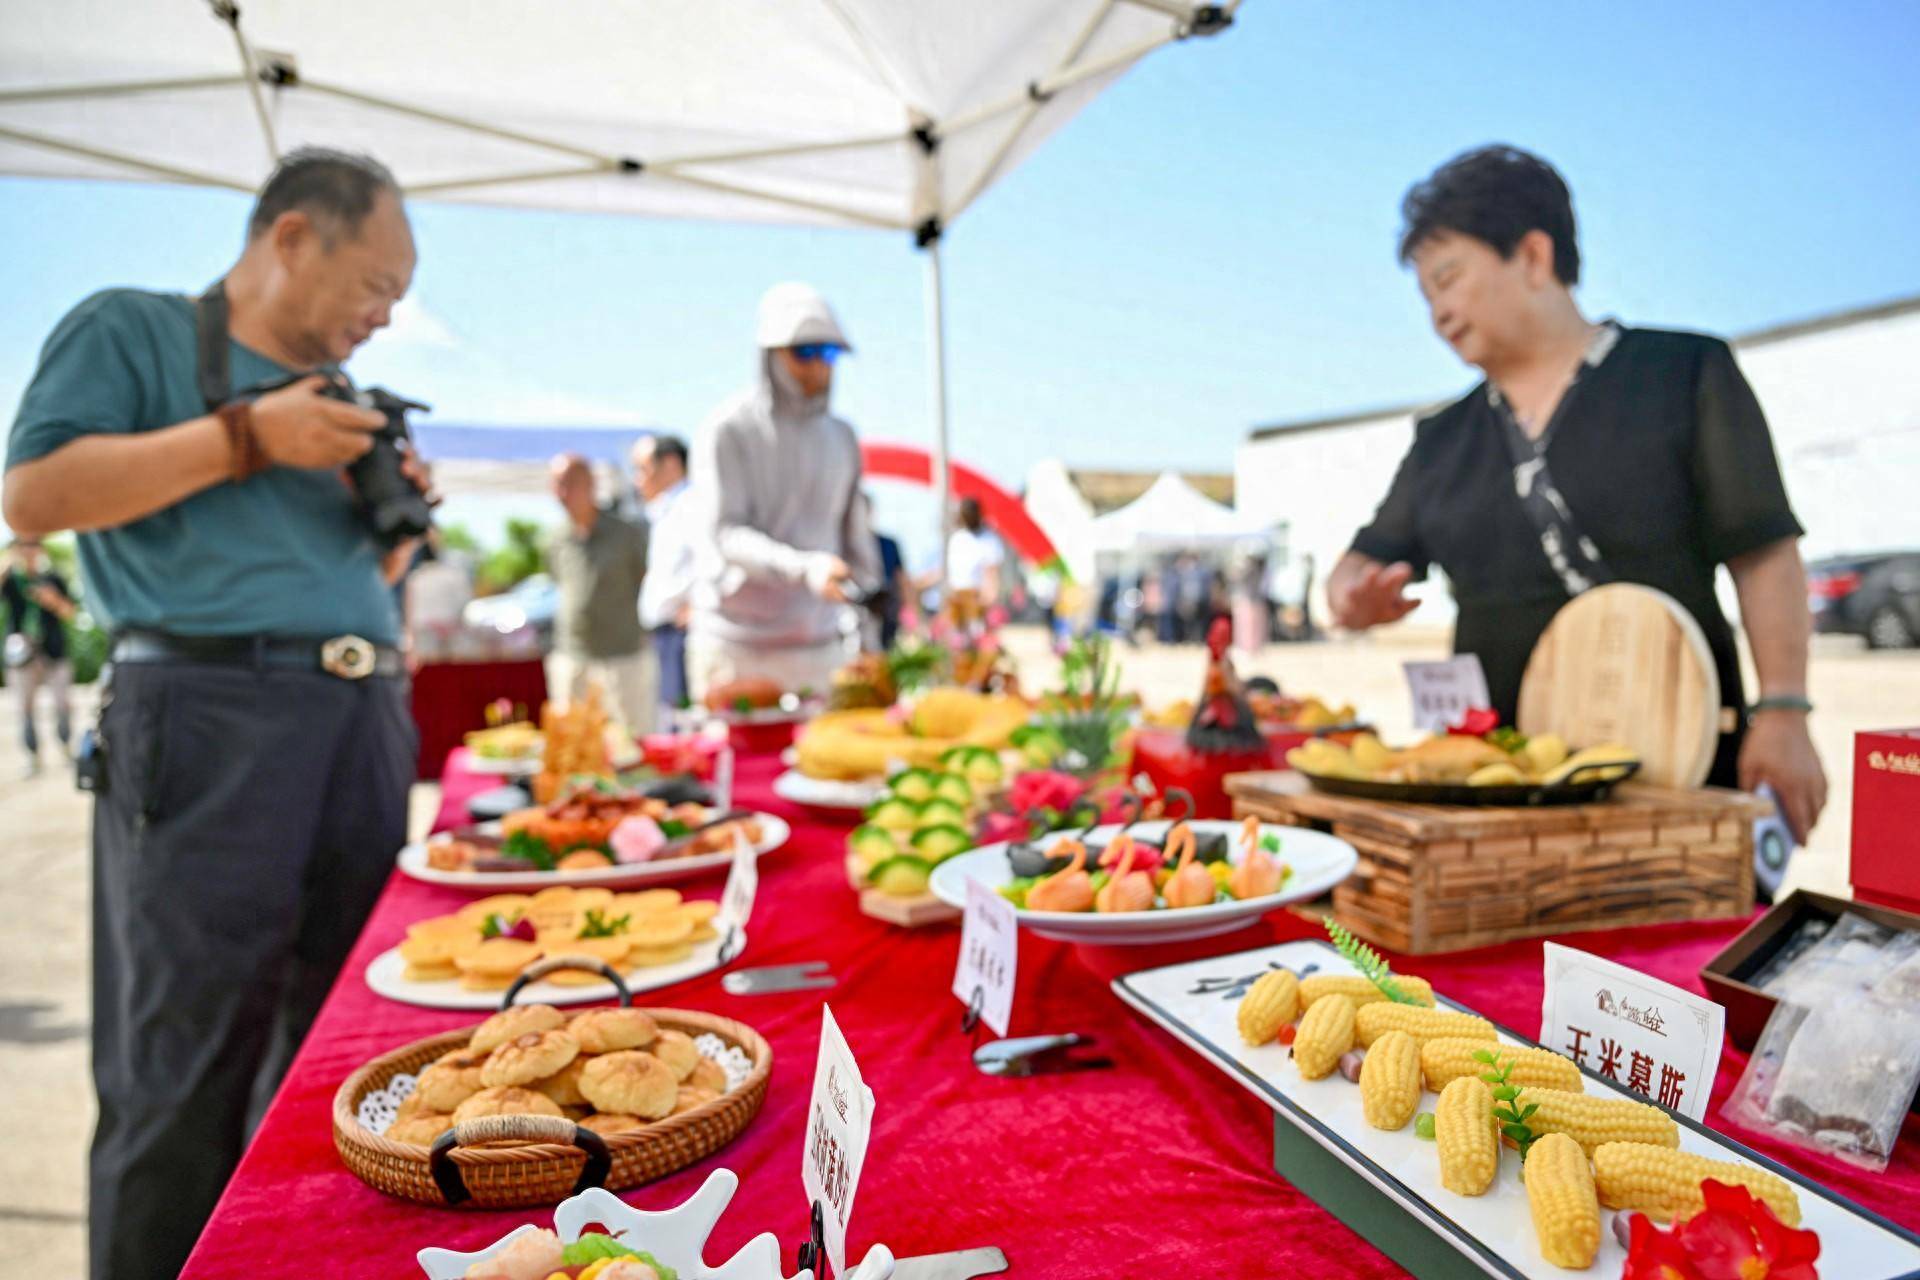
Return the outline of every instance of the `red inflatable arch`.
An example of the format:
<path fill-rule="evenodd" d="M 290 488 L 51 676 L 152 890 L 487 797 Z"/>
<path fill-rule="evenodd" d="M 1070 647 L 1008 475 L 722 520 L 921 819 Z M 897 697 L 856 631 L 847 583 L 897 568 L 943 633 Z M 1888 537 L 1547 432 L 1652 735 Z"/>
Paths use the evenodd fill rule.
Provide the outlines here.
<path fill-rule="evenodd" d="M 962 463 L 949 460 L 951 490 L 955 498 L 973 498 L 979 502 L 985 521 L 996 531 L 1008 547 L 1026 561 L 1042 567 L 1065 569 L 1048 537 L 1029 516 L 1020 500 L 988 477 Z M 919 447 L 894 443 L 867 441 L 861 447 L 865 475 L 898 480 L 933 487 L 933 467 L 930 452 Z"/>

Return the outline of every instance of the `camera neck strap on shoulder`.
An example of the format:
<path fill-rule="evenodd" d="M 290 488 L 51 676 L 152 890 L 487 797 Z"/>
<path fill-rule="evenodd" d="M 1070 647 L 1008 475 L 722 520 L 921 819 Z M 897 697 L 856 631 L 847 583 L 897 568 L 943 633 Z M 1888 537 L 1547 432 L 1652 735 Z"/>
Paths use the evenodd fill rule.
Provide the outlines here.
<path fill-rule="evenodd" d="M 213 412 L 230 399 L 232 390 L 230 364 L 229 307 L 223 278 L 213 282 L 196 301 L 196 364 L 198 389 L 208 410 Z"/>

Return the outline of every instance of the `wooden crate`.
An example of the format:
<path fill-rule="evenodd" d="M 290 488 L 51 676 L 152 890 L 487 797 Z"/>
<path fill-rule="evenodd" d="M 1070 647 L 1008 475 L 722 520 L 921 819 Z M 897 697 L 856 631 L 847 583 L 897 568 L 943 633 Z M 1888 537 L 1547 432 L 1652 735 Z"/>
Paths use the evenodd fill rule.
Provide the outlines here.
<path fill-rule="evenodd" d="M 1752 824 L 1770 805 L 1745 794 L 1715 789 L 1678 790 L 1626 783 L 1602 804 L 1540 808 L 1474 808 L 1361 800 L 1311 791 L 1299 774 L 1280 772 L 1235 775 L 1226 782 L 1236 817 L 1254 813 L 1260 820 L 1328 831 L 1352 844 L 1360 855 L 1355 873 L 1332 892 L 1333 914 L 1341 923 L 1378 945 L 1409 955 L 1451 951 L 1539 935 L 1748 914 L 1754 906 Z"/>

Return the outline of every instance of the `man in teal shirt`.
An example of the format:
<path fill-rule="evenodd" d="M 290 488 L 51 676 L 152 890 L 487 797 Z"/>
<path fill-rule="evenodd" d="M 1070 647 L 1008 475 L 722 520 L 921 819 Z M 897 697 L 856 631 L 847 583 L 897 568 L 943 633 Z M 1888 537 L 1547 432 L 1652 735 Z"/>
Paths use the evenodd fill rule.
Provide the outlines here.
<path fill-rule="evenodd" d="M 322 395 L 319 375 L 252 397 L 247 388 L 336 367 L 388 320 L 414 273 L 414 245 L 392 174 L 368 158 L 310 149 L 287 157 L 260 192 L 239 261 L 202 299 L 119 288 L 88 297 L 50 335 L 7 441 L 4 519 L 27 538 L 73 528 L 91 607 L 114 632 L 111 685 L 103 696 L 93 841 L 93 1068 L 100 1113 L 89 1160 L 93 1276 L 175 1276 L 375 901 L 403 837 L 415 739 L 386 568 L 413 548 L 384 549 L 363 519 L 342 468 L 369 450 L 380 415 Z"/>

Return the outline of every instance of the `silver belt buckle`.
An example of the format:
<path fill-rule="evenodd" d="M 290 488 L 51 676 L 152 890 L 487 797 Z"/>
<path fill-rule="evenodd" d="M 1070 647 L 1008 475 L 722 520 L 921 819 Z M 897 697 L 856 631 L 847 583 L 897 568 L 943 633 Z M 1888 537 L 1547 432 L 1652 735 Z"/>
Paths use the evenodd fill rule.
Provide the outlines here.
<path fill-rule="evenodd" d="M 331 638 L 322 643 L 320 652 L 322 668 L 328 673 L 342 679 L 355 680 L 363 679 L 373 674 L 376 666 L 377 650 L 372 641 L 350 634 Z"/>

